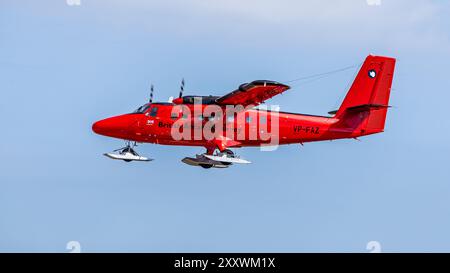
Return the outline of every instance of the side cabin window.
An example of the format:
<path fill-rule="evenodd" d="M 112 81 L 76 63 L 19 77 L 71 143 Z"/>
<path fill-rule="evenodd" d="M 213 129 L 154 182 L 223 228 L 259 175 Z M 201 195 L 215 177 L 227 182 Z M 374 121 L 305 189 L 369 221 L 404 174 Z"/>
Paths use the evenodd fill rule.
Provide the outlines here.
<path fill-rule="evenodd" d="M 177 112 L 171 111 L 171 119 L 175 120 L 179 118 L 179 113 Z"/>
<path fill-rule="evenodd" d="M 260 116 L 260 124 L 266 124 L 267 122 L 267 117 L 265 116 Z"/>
<path fill-rule="evenodd" d="M 211 113 L 203 118 L 205 118 L 205 119 L 209 121 L 220 120 L 221 116 L 220 113 L 213 112 Z"/>

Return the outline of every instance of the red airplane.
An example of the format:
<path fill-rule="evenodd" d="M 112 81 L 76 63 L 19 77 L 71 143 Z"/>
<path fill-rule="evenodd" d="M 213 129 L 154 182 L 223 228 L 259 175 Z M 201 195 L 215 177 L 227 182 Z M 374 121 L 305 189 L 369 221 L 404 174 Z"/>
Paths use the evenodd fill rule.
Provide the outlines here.
<path fill-rule="evenodd" d="M 126 147 L 104 154 L 110 158 L 128 161 L 149 161 L 153 159 L 140 156 L 133 148 L 138 143 L 148 143 L 168 145 L 199 146 L 207 148 L 205 153 L 182 159 L 184 163 L 205 168 L 225 168 L 231 165 L 250 162 L 234 155 L 230 148 L 265 146 L 270 147 L 279 145 L 358 137 L 383 132 L 384 128 L 396 60 L 394 58 L 369 55 L 364 62 L 344 100 L 338 110 L 329 112 L 330 116 L 309 115 L 269 110 L 256 107 L 268 99 L 289 89 L 289 86 L 274 81 L 260 80 L 240 85 L 238 89 L 223 96 L 183 96 L 184 82 L 183 79 L 179 97 L 168 102 L 152 102 L 153 85 L 151 89 L 150 101 L 131 113 L 112 117 L 95 122 L 91 128 L 97 134 L 126 140 Z"/>

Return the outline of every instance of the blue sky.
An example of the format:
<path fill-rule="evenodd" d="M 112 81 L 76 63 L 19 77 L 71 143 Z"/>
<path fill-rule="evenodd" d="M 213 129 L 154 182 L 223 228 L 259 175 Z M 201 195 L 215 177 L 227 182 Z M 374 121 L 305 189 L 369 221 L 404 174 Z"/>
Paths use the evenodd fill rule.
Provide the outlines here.
<path fill-rule="evenodd" d="M 3 155 L 0 159 L 0 252 L 66 252 L 66 242 L 79 240 L 83 252 L 365 252 L 368 241 L 379 241 L 384 252 L 415 251 L 450 251 L 450 169 L 448 165 L 450 155 L 448 109 L 450 97 L 448 66 L 450 60 L 449 5 L 446 1 L 382 1 L 380 6 L 370 6 L 364 0 L 340 1 L 236 1 L 118 1 L 82 0 L 79 6 L 68 5 L 65 0 L 19 1 L 2 0 L 0 4 L 0 118 L 2 126 L 0 144 Z M 180 163 L 183 157 L 202 152 L 201 148 L 142 145 L 138 151 L 157 159 L 150 163 L 127 164 L 106 159 L 102 154 L 122 146 L 121 141 L 94 135 L 90 126 L 95 120 L 133 110 L 146 101 L 150 83 L 155 84 L 155 99 L 164 101 L 178 94 L 180 78 L 186 78 L 186 94 L 221 95 L 233 90 L 241 83 L 257 79 L 284 81 L 360 63 L 368 53 L 392 56 L 398 59 L 385 133 L 360 139 L 284 146 L 273 152 L 262 152 L 255 148 L 241 149 L 237 152 L 254 163 L 223 170 L 205 170 Z M 270 102 L 281 106 L 281 110 L 315 114 L 323 114 L 338 107 L 356 71 L 348 70 L 308 84 L 293 84 L 293 88 Z"/>

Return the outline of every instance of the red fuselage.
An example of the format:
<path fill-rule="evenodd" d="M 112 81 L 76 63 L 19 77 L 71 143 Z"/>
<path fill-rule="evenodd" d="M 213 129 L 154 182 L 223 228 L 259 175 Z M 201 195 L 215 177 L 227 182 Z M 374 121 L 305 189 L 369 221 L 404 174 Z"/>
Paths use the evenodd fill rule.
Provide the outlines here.
<path fill-rule="evenodd" d="M 229 136 L 240 143 L 235 147 L 256 146 L 269 143 L 267 136 L 262 133 L 274 133 L 273 119 L 278 119 L 278 138 L 279 144 L 287 144 L 355 137 L 371 133 L 362 131 L 356 124 L 343 129 L 338 118 L 261 110 L 249 110 L 244 112 L 237 113 L 234 118 L 222 118 L 223 133 L 228 132 Z M 132 113 L 111 117 L 94 123 L 93 129 L 97 134 L 131 141 L 170 145 L 201 146 L 207 147 L 211 146 L 211 140 L 206 138 L 203 134 L 204 127 L 209 118 L 194 116 L 174 116 L 172 112 L 175 105 L 166 103 L 153 103 L 146 105 L 149 107 L 142 113 Z M 187 126 L 191 126 L 192 138 L 177 140 L 172 137 L 172 128 L 180 121 L 186 122 Z M 201 139 L 195 138 L 196 130 Z M 152 111 L 156 114 L 151 115 Z"/>

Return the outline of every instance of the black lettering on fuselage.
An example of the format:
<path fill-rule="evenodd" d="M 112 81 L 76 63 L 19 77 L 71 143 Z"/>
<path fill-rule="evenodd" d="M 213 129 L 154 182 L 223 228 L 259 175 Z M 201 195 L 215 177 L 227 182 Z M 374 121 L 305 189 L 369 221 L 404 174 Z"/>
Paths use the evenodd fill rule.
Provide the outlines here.
<path fill-rule="evenodd" d="M 301 133 L 303 132 L 309 134 L 319 134 L 319 127 L 315 126 L 310 126 L 294 125 L 293 128 L 294 133 Z"/>
<path fill-rule="evenodd" d="M 168 123 L 160 121 L 158 123 L 158 127 L 165 128 L 171 128 L 172 126 L 172 124 L 170 123 Z"/>

